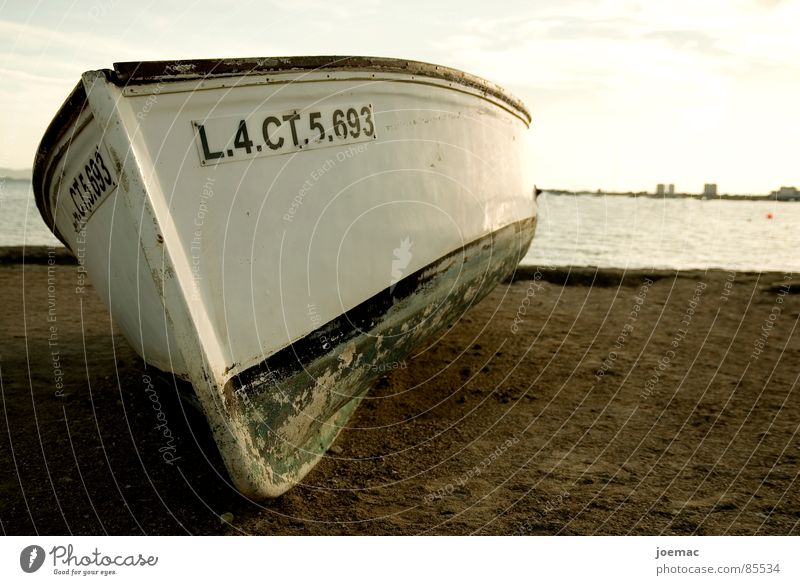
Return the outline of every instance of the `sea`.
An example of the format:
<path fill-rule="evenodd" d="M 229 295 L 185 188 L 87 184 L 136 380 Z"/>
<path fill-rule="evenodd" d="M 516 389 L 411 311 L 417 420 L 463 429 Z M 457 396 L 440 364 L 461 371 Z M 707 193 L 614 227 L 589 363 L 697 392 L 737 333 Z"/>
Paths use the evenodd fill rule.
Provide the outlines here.
<path fill-rule="evenodd" d="M 800 202 L 700 200 L 684 198 L 661 199 L 610 195 L 567 195 L 544 192 L 538 198 L 538 226 L 532 246 L 522 263 L 526 265 L 545 267 L 592 266 L 607 268 L 648 269 L 703 269 L 714 268 L 742 271 L 800 272 Z M 35 205 L 30 182 L 6 180 L 0 183 L 0 246 L 21 246 L 61 245 L 45 225 Z"/>
<path fill-rule="evenodd" d="M 522 264 L 540 266 L 589 266 L 637 269 L 718 269 L 763 272 L 800 272 L 800 203 L 770 200 L 758 201 L 705 200 L 684 198 L 652 198 L 611 195 L 563 195 L 544 192 L 538 199 L 539 214 L 536 236 Z"/>
<path fill-rule="evenodd" d="M 63 246 L 52 234 L 43 221 L 36 206 L 30 182 L 0 178 L 0 247 L 13 246 L 39 246 L 46 245 Z"/>

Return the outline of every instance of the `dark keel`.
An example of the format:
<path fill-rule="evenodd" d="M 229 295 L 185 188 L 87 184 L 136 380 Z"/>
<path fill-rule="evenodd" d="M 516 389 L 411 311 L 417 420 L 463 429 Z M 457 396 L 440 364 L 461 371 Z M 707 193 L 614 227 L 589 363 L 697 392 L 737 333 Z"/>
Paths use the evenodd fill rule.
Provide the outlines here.
<path fill-rule="evenodd" d="M 402 360 L 416 348 L 444 330 L 512 273 L 528 249 L 535 227 L 535 218 L 530 218 L 502 228 L 447 255 L 405 278 L 256 365 L 232 377 L 225 385 L 223 391 L 227 413 L 246 427 L 248 455 L 244 458 L 264 459 L 273 477 L 260 477 L 254 466 L 246 472 L 249 486 L 239 486 L 246 492 L 252 492 L 252 486 L 266 484 L 273 486 L 266 492 L 252 495 L 277 495 L 298 482 L 328 448 L 381 371 L 381 365 Z"/>

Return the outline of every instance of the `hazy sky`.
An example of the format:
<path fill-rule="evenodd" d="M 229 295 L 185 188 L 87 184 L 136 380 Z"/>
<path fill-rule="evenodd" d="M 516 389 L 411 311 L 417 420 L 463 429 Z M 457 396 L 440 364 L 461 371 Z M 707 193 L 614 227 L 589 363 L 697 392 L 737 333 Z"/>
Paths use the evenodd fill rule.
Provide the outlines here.
<path fill-rule="evenodd" d="M 652 190 L 656 182 L 674 182 L 679 191 L 700 191 L 704 182 L 717 182 L 722 192 L 766 192 L 782 185 L 800 185 L 800 0 L 577 0 L 475 1 L 279 1 L 195 2 L 94 0 L 71 2 L 0 2 L 0 167 L 28 168 L 44 129 L 83 71 L 111 66 L 114 61 L 154 59 L 329 54 L 379 55 L 428 61 L 456 67 L 498 82 L 523 99 L 533 113 L 534 165 L 539 185 L 553 187 Z"/>

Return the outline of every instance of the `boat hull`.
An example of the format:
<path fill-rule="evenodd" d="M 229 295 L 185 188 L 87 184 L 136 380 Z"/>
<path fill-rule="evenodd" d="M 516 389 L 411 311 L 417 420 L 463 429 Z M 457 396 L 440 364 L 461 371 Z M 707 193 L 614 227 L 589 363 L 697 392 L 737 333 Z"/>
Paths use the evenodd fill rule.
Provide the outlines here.
<path fill-rule="evenodd" d="M 535 198 L 527 157 L 527 111 L 492 85 L 445 68 L 387 60 L 326 60 L 312 61 L 122 65 L 114 71 L 87 72 L 44 138 L 34 169 L 37 202 L 46 221 L 76 256 L 109 307 L 116 324 L 147 363 L 191 381 L 235 485 L 249 497 L 275 497 L 297 483 L 324 453 L 373 381 L 381 363 L 398 360 L 438 334 L 512 271 L 531 243 L 535 222 Z"/>
<path fill-rule="evenodd" d="M 279 491 L 298 482 L 324 453 L 380 373 L 379 364 L 398 363 L 423 344 L 434 344 L 440 334 L 512 272 L 526 252 L 534 234 L 535 220 L 529 219 L 505 227 L 463 247 L 403 279 L 396 286 L 388 288 L 306 337 L 228 380 L 223 390 L 228 410 L 248 427 L 247 436 L 255 437 L 252 456 L 266 458 L 268 477 L 249 477 L 252 485 L 273 485 Z M 325 348 L 329 340 L 335 340 L 336 350 L 332 352 Z"/>

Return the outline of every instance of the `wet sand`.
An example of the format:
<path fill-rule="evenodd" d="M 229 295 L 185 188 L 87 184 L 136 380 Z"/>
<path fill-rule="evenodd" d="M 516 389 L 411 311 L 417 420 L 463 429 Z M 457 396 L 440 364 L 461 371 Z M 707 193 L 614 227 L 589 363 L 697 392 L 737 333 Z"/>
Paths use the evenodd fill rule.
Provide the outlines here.
<path fill-rule="evenodd" d="M 251 503 L 231 488 L 203 419 L 178 399 L 173 378 L 146 367 L 115 328 L 93 289 L 76 295 L 76 267 L 62 254 L 50 274 L 41 250 L 21 265 L 18 252 L 0 252 L 0 370 L 3 415 L 0 419 L 0 526 L 5 534 L 747 534 L 796 534 L 800 532 L 800 403 L 798 385 L 800 369 L 800 295 L 792 275 L 712 272 L 652 273 L 592 269 L 521 271 L 516 282 L 503 284 L 466 314 L 436 343 L 387 370 L 326 457 L 298 487 L 272 502 Z"/>

